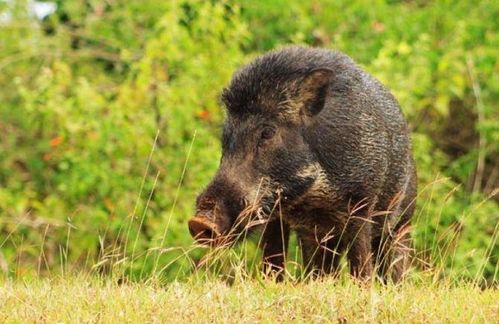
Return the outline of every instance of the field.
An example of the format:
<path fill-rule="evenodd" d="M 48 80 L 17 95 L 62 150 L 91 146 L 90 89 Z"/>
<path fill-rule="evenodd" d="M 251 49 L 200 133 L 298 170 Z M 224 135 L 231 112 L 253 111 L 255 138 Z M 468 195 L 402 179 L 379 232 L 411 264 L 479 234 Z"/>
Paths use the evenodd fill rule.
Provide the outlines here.
<path fill-rule="evenodd" d="M 374 287 L 363 287 L 349 280 L 341 282 L 328 280 L 305 283 L 293 283 L 277 284 L 270 282 L 243 281 L 234 283 L 230 286 L 220 281 L 194 281 L 163 286 L 152 283 L 116 285 L 108 282 L 80 277 L 37 281 L 29 283 L 7 283 L 0 292 L 0 317 L 5 322 L 102 322 L 106 323 L 129 322 L 161 322 L 210 323 L 216 322 L 241 323 L 309 322 L 326 323 L 337 321 L 343 323 L 401 322 L 408 323 L 496 323 L 499 319 L 499 290 L 482 290 L 468 285 L 450 286 L 443 284 L 420 284 L 408 283 L 398 286 Z"/>
<path fill-rule="evenodd" d="M 0 1 L 0 321 L 17 322 L 132 321 L 181 318 L 185 321 L 318 321 L 336 319 L 341 322 L 498 322 L 499 248 L 499 65 L 496 58 L 499 46 L 499 2 L 487 0 L 477 1 L 260 0 L 96 1 L 79 0 L 27 1 Z M 409 124 L 419 183 L 416 211 L 412 223 L 412 268 L 408 279 L 398 286 L 360 285 L 347 277 L 345 268 L 340 278 L 309 282 L 303 275 L 296 238 L 292 235 L 286 283 L 278 285 L 261 278 L 256 236 L 228 251 L 210 251 L 194 244 L 186 223 L 194 213 L 195 198 L 216 172 L 221 153 L 220 134 L 225 113 L 219 94 L 238 68 L 264 52 L 291 44 L 316 46 L 344 52 L 393 91 Z"/>

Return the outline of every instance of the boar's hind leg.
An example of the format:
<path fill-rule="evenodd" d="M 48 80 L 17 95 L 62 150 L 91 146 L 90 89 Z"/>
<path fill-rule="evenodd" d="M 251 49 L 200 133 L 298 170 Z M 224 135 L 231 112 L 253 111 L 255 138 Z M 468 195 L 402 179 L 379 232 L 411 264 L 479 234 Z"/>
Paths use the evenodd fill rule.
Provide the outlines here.
<path fill-rule="evenodd" d="M 285 261 L 285 254 L 287 249 L 289 238 L 289 226 L 281 221 L 282 220 L 278 218 L 267 223 L 263 233 L 262 241 L 263 257 L 263 271 L 265 275 L 275 275 L 277 281 L 281 281 L 284 279 Z"/>
<path fill-rule="evenodd" d="M 385 233 L 380 237 L 375 238 L 373 241 L 373 251 L 376 255 L 375 261 L 375 265 L 378 275 L 383 282 L 387 283 L 390 279 L 394 284 L 401 280 L 406 273 L 410 264 L 411 239 L 409 231 L 409 224 L 406 223 L 394 228 L 392 233 Z"/>
<path fill-rule="evenodd" d="M 409 256 L 410 234 L 406 231 L 403 228 L 396 237 L 387 239 L 382 243 L 381 252 L 378 256 L 377 269 L 378 274 L 385 284 L 390 279 L 394 284 L 400 281 L 406 273 L 409 265 Z"/>
<path fill-rule="evenodd" d="M 411 239 L 409 231 L 411 219 L 415 209 L 416 187 L 416 174 L 413 170 L 411 174 L 411 179 L 404 195 L 401 204 L 397 209 L 398 213 L 394 215 L 398 221 L 391 231 L 386 230 L 386 224 L 379 225 L 381 233 L 373 240 L 373 251 L 376 255 L 376 266 L 378 275 L 385 283 L 389 280 L 395 283 L 401 280 L 408 270 L 410 263 Z"/>

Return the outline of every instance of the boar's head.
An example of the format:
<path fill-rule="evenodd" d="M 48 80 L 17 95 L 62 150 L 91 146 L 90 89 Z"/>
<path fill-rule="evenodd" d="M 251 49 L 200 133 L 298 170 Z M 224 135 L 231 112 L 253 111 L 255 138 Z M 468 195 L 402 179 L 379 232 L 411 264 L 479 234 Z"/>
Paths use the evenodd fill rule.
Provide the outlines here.
<path fill-rule="evenodd" d="M 191 235 L 200 243 L 221 245 L 233 241 L 236 236 L 256 224 L 264 223 L 272 217 L 279 217 L 278 209 L 294 201 L 309 189 L 319 175 L 315 155 L 310 145 L 310 137 L 317 136 L 314 127 L 327 100 L 327 95 L 332 73 L 330 69 L 310 64 L 298 57 L 299 53 L 290 50 L 271 53 L 259 58 L 236 73 L 228 87 L 222 92 L 222 101 L 227 111 L 227 116 L 223 126 L 222 145 L 222 155 L 219 168 L 211 182 L 197 198 L 196 207 L 196 215 L 188 223 Z"/>

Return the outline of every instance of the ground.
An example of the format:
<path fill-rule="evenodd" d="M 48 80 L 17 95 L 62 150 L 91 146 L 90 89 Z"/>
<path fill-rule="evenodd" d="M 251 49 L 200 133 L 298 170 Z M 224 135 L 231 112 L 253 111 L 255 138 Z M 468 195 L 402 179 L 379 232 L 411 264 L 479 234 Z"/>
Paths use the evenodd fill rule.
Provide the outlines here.
<path fill-rule="evenodd" d="M 211 322 L 248 323 L 261 322 L 265 323 L 284 322 L 346 322 L 353 323 L 372 322 L 437 323 L 497 323 L 499 319 L 499 289 L 481 289 L 462 284 L 453 286 L 443 284 L 407 282 L 397 286 L 361 285 L 349 280 L 328 279 L 320 281 L 276 284 L 268 281 L 252 280 L 237 281 L 229 285 L 220 281 L 198 281 L 165 284 L 143 283 L 118 285 L 114 283 L 85 278 L 60 278 L 48 280 L 39 279 L 27 282 L 4 281 L 0 290 L 0 318 L 2 322 L 45 322 L 49 323 L 62 322 L 130 322 L 134 323 L 151 322 Z"/>

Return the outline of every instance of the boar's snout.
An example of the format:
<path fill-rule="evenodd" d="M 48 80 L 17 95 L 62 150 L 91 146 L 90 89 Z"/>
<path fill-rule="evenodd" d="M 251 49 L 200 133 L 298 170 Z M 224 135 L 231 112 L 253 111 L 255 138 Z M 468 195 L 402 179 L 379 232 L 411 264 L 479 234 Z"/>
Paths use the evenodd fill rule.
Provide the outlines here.
<path fill-rule="evenodd" d="M 225 246 L 230 245 L 234 240 L 235 228 L 235 221 L 245 206 L 244 200 L 239 185 L 230 180 L 225 176 L 219 173 L 203 192 L 197 197 L 196 204 L 196 214 L 188 223 L 190 233 L 195 240 L 201 244 L 213 246 Z"/>
<path fill-rule="evenodd" d="M 198 243 L 206 245 L 213 245 L 215 242 L 221 235 L 217 228 L 216 224 L 209 219 L 205 216 L 201 216 L 197 215 L 188 222 L 189 231 L 192 236 Z"/>

